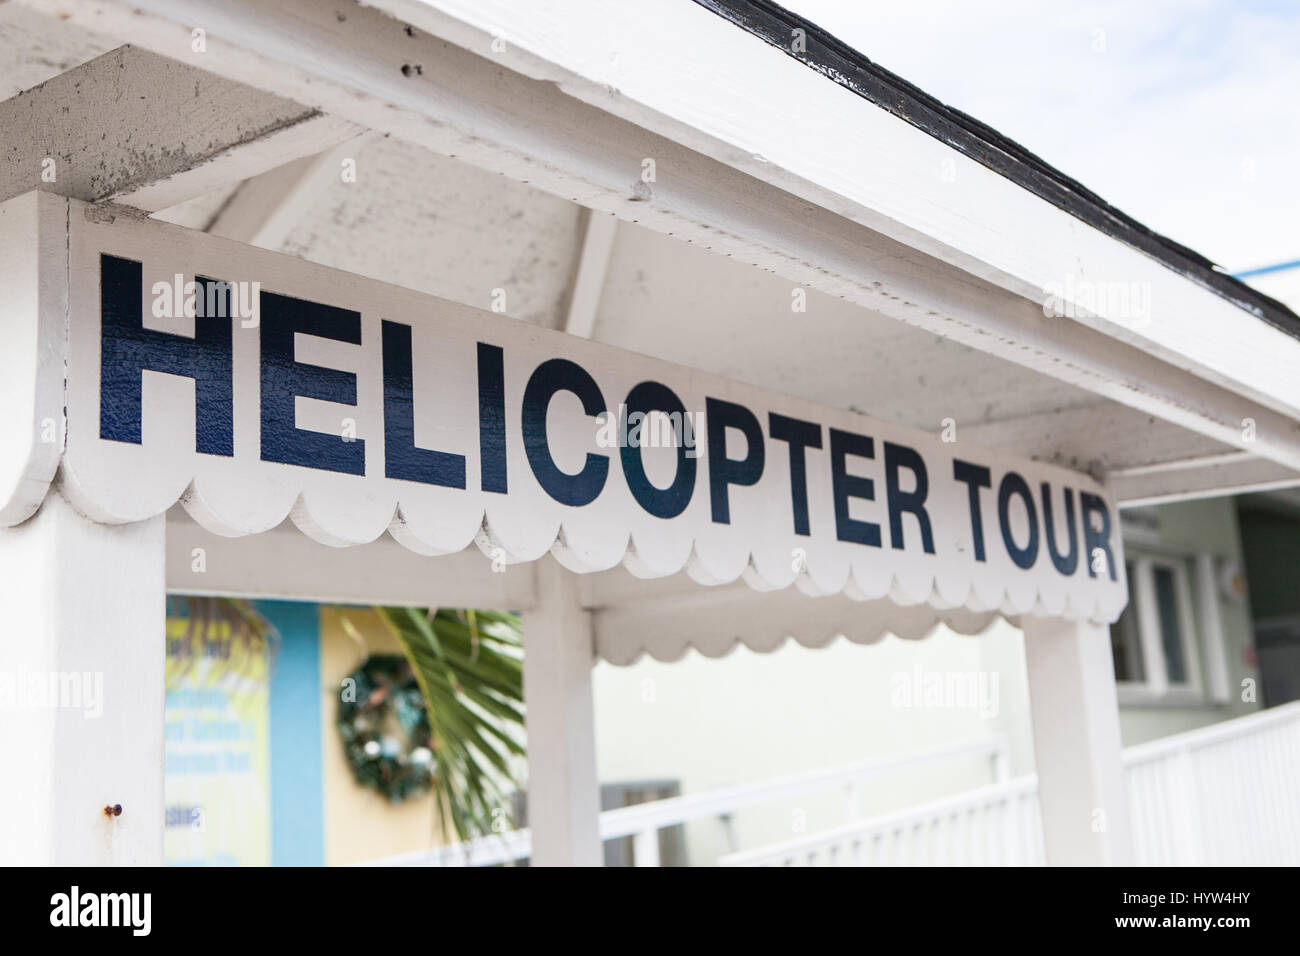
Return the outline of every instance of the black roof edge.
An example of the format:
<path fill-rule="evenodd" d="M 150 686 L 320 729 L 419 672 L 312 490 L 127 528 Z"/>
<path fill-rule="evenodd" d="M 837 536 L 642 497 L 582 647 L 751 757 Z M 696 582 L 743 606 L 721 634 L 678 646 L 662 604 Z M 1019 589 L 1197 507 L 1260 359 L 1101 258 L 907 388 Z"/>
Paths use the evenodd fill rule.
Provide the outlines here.
<path fill-rule="evenodd" d="M 811 22 L 769 0 L 693 0 L 697 4 L 726 19 L 839 84 L 1100 231 L 1136 249 L 1287 334 L 1300 338 L 1300 317 L 1287 306 L 1225 272 L 1201 254 L 1151 230 L 1013 140 L 971 116 L 950 107 L 870 59 Z M 796 53 L 792 39 L 797 28 L 804 31 L 804 50 Z"/>

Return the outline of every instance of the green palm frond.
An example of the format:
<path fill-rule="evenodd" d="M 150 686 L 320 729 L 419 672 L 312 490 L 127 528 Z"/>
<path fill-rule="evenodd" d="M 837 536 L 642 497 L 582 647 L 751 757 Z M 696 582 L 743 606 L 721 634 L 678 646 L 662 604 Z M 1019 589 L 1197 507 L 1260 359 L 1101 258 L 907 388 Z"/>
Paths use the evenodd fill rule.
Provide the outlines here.
<path fill-rule="evenodd" d="M 444 829 L 463 840 L 493 832 L 495 822 L 510 819 L 510 798 L 517 787 L 512 758 L 524 755 L 522 651 L 521 625 L 518 616 L 501 612 L 399 607 L 376 608 L 392 631 L 410 661 L 422 693 L 433 734 L 436 803 Z"/>

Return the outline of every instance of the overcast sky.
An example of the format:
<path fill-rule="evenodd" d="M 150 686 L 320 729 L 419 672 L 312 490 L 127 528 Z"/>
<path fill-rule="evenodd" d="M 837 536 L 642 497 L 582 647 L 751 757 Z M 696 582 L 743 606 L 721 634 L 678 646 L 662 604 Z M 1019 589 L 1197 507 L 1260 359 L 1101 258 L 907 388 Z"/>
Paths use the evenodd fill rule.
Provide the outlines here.
<path fill-rule="evenodd" d="M 986 4 L 959 0 L 782 0 L 784 5 L 816 23 L 888 69 L 1013 138 L 1140 221 L 1235 271 L 1300 258 L 1300 3 L 1295 0 L 1142 0 L 1138 2 L 1086 2 L 1082 0 L 992 0 Z"/>

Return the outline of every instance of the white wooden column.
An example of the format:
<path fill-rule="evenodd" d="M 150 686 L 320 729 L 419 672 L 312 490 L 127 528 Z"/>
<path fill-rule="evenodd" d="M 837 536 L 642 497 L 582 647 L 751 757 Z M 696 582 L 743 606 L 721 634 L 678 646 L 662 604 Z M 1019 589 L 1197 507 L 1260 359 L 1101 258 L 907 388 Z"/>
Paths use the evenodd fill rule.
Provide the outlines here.
<path fill-rule="evenodd" d="M 539 605 L 523 617 L 524 671 L 528 765 L 528 820 L 532 834 L 532 866 L 601 866 L 603 857 L 599 831 L 599 787 L 597 778 L 591 672 L 595 658 L 590 614 L 580 606 L 576 576 L 548 556 L 536 564 Z"/>
<path fill-rule="evenodd" d="M 1022 620 L 1025 637 L 1034 742 L 1047 861 L 1051 865 L 1129 865 L 1132 851 L 1123 768 L 1117 696 L 1108 628 L 1091 623 L 1026 617 Z"/>
<path fill-rule="evenodd" d="M 161 865 L 163 858 L 163 769 L 165 668 L 164 521 L 162 515 L 131 526 L 104 526 L 85 519 L 52 489 L 36 515 L 20 525 L 0 531 L 0 580 L 3 584 L 5 627 L 0 639 L 0 679 L 4 695 L 0 717 L 0 751 L 7 767 L 0 791 L 0 863 L 32 865 Z M 121 815 L 105 815 L 105 807 L 121 806 Z"/>

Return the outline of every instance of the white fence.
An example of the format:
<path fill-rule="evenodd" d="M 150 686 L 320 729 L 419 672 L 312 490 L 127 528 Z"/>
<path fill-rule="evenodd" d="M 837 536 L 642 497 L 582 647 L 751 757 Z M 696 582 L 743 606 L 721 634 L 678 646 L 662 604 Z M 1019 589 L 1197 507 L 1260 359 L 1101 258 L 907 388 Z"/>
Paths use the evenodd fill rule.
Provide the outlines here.
<path fill-rule="evenodd" d="M 1044 859 L 1036 776 L 1006 780 L 1006 743 L 998 738 L 904 756 L 646 803 L 603 812 L 599 821 L 603 841 L 632 836 L 636 866 L 658 866 L 658 831 L 692 820 L 714 817 L 726 825 L 735 811 L 813 792 L 842 788 L 852 821 L 864 782 L 884 775 L 957 759 L 990 757 L 993 784 L 766 847 L 724 855 L 717 863 L 732 866 L 1043 865 Z M 1141 865 L 1300 865 L 1300 706 L 1297 702 L 1126 749 L 1124 758 L 1136 862 Z M 527 859 L 531 850 L 530 833 L 525 828 L 476 841 L 373 861 L 373 865 L 420 866 L 485 866 Z"/>
<path fill-rule="evenodd" d="M 1127 749 L 1124 756 L 1136 864 L 1143 865 L 1300 865 L 1300 706 L 1297 702 Z M 728 854 L 718 863 L 733 866 L 866 865 L 1041 865 L 1044 860 L 1035 776 L 995 784 L 863 822 L 750 851 Z"/>
<path fill-rule="evenodd" d="M 1124 753 L 1136 861 L 1145 865 L 1300 865 L 1300 701 L 1132 748 Z"/>
<path fill-rule="evenodd" d="M 659 831 L 694 820 L 716 818 L 728 833 L 731 814 L 744 808 L 771 804 L 808 793 L 843 790 L 849 818 L 856 817 L 864 785 L 872 779 L 909 770 L 964 759 L 989 758 L 992 779 L 1006 780 L 1007 746 L 1005 739 L 994 737 L 901 756 L 811 772 L 753 784 L 714 789 L 697 794 L 664 799 L 606 811 L 599 816 L 602 841 L 633 837 L 633 858 L 636 866 L 659 866 Z M 531 835 L 526 828 L 478 840 L 371 861 L 368 865 L 401 866 L 491 866 L 526 859 L 531 853 Z"/>
<path fill-rule="evenodd" d="M 885 815 L 870 820 L 759 849 L 727 855 L 719 860 L 719 865 L 734 866 L 1035 865 L 1044 862 L 1035 778 L 1026 777 L 1012 781 L 994 784 Z"/>

